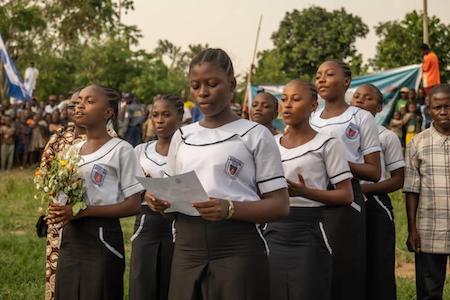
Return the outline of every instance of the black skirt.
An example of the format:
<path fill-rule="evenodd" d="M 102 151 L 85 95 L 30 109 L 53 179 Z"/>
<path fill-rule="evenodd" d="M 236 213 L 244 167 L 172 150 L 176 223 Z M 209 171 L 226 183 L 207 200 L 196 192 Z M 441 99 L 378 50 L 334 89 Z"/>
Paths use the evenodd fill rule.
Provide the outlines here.
<path fill-rule="evenodd" d="M 152 211 L 147 205 L 142 205 L 140 214 L 136 218 L 134 234 L 131 238 L 132 244 L 129 284 L 129 296 L 130 300 L 147 299 L 164 300 L 168 298 L 169 283 L 172 258 L 173 253 L 172 220 Z"/>
<path fill-rule="evenodd" d="M 325 228 L 328 234 L 331 247 L 333 253 L 332 260 L 332 300 L 358 300 L 365 299 L 366 291 L 365 287 L 366 275 L 366 248 L 365 203 L 358 180 L 352 179 L 352 184 L 354 200 L 351 206 L 337 206 L 335 207 L 327 206 L 324 212 Z"/>
<path fill-rule="evenodd" d="M 271 300 L 305 299 L 324 300 L 331 300 L 332 253 L 324 227 L 323 222 L 323 207 L 306 208 L 300 207 L 290 207 L 290 216 L 278 222 L 268 224 L 265 233 L 270 249 L 269 262 L 270 268 L 271 288 Z"/>
<path fill-rule="evenodd" d="M 397 299 L 396 294 L 395 267 L 395 228 L 393 210 L 390 197 L 385 193 L 378 194 L 366 194 L 368 200 L 366 203 L 367 227 L 367 300 L 381 299 L 386 300 L 393 300 Z"/>
<path fill-rule="evenodd" d="M 237 300 L 260 300 L 269 299 L 269 275 L 266 243 L 259 229 L 253 223 L 231 220 L 212 222 L 207 221 L 199 217 L 192 217 L 181 214 L 177 214 L 175 223 L 176 235 L 169 294 L 169 300 L 195 299 L 212 300 L 226 300 L 230 299 Z"/>
<path fill-rule="evenodd" d="M 65 226 L 63 230 L 59 258 L 56 273 L 55 300 L 101 299 L 123 299 L 123 275 L 125 266 L 124 257 L 124 248 L 122 232 L 119 219 L 97 218 L 88 217 L 72 221 Z"/>

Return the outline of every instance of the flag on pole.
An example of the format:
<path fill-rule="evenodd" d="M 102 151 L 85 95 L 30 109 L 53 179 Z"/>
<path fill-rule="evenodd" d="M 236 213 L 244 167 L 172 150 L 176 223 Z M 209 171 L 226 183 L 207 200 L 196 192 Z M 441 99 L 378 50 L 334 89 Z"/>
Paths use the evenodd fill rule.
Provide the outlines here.
<path fill-rule="evenodd" d="M 13 61 L 10 57 L 3 40 L 0 34 L 0 57 L 4 70 L 5 77 L 7 88 L 7 96 L 15 98 L 19 100 L 31 100 L 31 95 L 26 89 L 21 79 L 19 74 Z"/>

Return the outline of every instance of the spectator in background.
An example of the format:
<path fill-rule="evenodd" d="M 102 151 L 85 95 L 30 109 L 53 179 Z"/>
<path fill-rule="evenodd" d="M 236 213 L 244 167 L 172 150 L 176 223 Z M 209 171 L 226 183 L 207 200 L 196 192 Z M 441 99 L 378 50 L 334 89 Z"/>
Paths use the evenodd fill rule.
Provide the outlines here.
<path fill-rule="evenodd" d="M 409 88 L 407 87 L 402 87 L 400 91 L 400 97 L 397 101 L 395 105 L 395 111 L 397 111 L 401 112 L 402 108 L 406 106 L 408 102 L 409 96 Z"/>
<path fill-rule="evenodd" d="M 57 109 L 52 112 L 50 120 L 49 129 L 50 135 L 54 134 L 64 127 L 62 126 L 60 120 L 60 113 L 58 109 Z"/>
<path fill-rule="evenodd" d="M 407 107 L 407 113 L 404 115 L 403 120 L 403 124 L 405 131 L 405 145 L 408 145 L 409 143 L 415 135 L 421 131 L 421 119 L 417 112 L 417 108 L 416 104 L 412 103 L 409 103 Z"/>
<path fill-rule="evenodd" d="M 152 108 L 153 105 L 148 105 L 147 108 L 147 118 L 142 127 L 142 142 L 147 142 L 153 140 L 155 137 L 154 127 L 152 121 L 152 116 L 151 112 Z M 156 98 L 152 101 L 155 102 L 156 99 L 160 99 L 158 97 L 154 97 Z"/>
<path fill-rule="evenodd" d="M 400 112 L 394 112 L 393 117 L 390 122 L 389 127 L 389 129 L 395 133 L 398 137 L 400 140 L 402 145 L 404 146 L 403 131 L 403 122 L 402 117 Z"/>
<path fill-rule="evenodd" d="M 0 153 L 1 161 L 1 170 L 10 170 L 13 165 L 14 151 L 15 147 L 14 140 L 15 129 L 12 125 L 11 118 L 10 116 L 3 116 L 2 121 L 3 124 L 0 127 L 1 155 Z"/>
<path fill-rule="evenodd" d="M 41 122 L 42 116 L 40 113 L 34 115 L 32 122 L 30 125 L 31 131 L 31 138 L 30 145 L 28 150 L 29 154 L 29 163 L 33 164 L 39 161 L 46 143 L 45 136 L 45 132 L 46 128 L 42 128 L 43 123 Z"/>
<path fill-rule="evenodd" d="M 431 118 L 429 111 L 429 98 L 427 95 L 424 100 L 425 104 L 420 106 L 420 111 L 422 119 L 422 124 L 421 129 L 422 131 L 430 127 L 432 121 Z"/>
<path fill-rule="evenodd" d="M 141 143 L 141 129 L 142 125 L 146 118 L 143 105 L 139 101 L 139 100 L 130 93 L 126 95 L 128 100 L 127 104 L 128 126 L 125 135 L 125 140 L 131 144 L 134 147 Z"/>
<path fill-rule="evenodd" d="M 428 95 L 433 87 L 440 84 L 440 79 L 439 60 L 437 55 L 432 51 L 430 49 L 428 44 L 422 44 L 421 48 L 423 56 L 422 70 L 423 72 L 422 76 L 424 91 L 425 95 Z"/>
<path fill-rule="evenodd" d="M 31 128 L 27 124 L 27 116 L 23 114 L 18 117 L 15 128 L 16 136 L 15 157 L 20 166 L 23 167 L 26 165 L 28 156 L 28 149 L 30 141 L 31 132 Z"/>
<path fill-rule="evenodd" d="M 31 62 L 29 67 L 25 70 L 24 79 L 24 85 L 28 92 L 32 95 L 34 90 L 36 86 L 37 79 L 39 75 L 39 72 L 37 68 L 35 67 L 34 62 Z"/>
<path fill-rule="evenodd" d="M 49 102 L 45 107 L 45 114 L 49 114 L 51 115 L 57 108 L 58 110 L 58 103 L 57 96 L 55 95 L 50 95 L 48 98 L 48 102 Z"/>
<path fill-rule="evenodd" d="M 425 105 L 425 98 L 424 91 L 422 87 L 421 86 L 418 90 L 417 97 L 417 101 L 421 106 L 424 105 Z"/>
<path fill-rule="evenodd" d="M 418 104 L 417 101 L 417 94 L 415 89 L 410 89 L 408 95 L 408 102 L 411 103 Z"/>
<path fill-rule="evenodd" d="M 119 116 L 117 121 L 118 123 L 118 136 L 123 139 L 124 138 L 127 131 L 128 125 L 128 114 L 127 109 L 129 98 L 129 93 L 123 93 L 122 96 L 119 109 Z"/>

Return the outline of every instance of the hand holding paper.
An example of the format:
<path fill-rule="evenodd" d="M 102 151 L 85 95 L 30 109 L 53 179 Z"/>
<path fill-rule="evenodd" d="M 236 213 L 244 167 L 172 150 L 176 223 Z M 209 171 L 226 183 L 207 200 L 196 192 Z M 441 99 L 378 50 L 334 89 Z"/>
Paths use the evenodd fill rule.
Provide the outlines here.
<path fill-rule="evenodd" d="M 164 212 L 180 212 L 187 215 L 195 216 L 199 216 L 199 212 L 191 204 L 195 202 L 208 201 L 209 198 L 202 186 L 195 172 L 193 171 L 187 173 L 165 178 L 155 178 L 137 177 L 138 181 L 146 188 L 146 190 L 152 193 L 156 199 L 163 200 L 169 202 L 171 206 Z"/>

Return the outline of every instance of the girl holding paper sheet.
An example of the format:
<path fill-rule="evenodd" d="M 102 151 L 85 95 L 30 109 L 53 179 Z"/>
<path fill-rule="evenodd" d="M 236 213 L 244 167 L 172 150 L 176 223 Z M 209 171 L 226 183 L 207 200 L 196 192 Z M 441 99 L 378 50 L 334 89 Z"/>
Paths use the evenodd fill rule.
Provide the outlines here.
<path fill-rule="evenodd" d="M 165 300 L 168 296 L 171 263 L 173 251 L 173 239 L 171 229 L 171 220 L 157 212 L 151 211 L 144 200 L 141 206 L 141 212 L 136 216 L 135 233 L 131 238 L 132 244 L 129 287 L 129 296 L 130 300 L 146 299 Z M 136 146 L 135 151 L 145 175 L 154 178 L 159 178 L 164 176 L 167 155 L 171 139 L 176 130 L 180 127 L 184 111 L 184 104 L 182 99 L 177 96 L 164 95 L 155 99 L 151 112 L 151 119 L 158 141 L 152 141 Z"/>
<path fill-rule="evenodd" d="M 193 203 L 198 213 L 195 217 L 177 213 L 175 225 L 176 235 L 169 294 L 170 300 L 193 299 L 270 299 L 269 287 L 268 250 L 266 242 L 256 224 L 275 220 L 288 215 L 289 209 L 289 202 L 280 154 L 270 131 L 262 125 L 240 118 L 232 112 L 230 105 L 236 85 L 232 63 L 227 53 L 220 49 L 207 49 L 198 54 L 191 62 L 189 70 L 190 91 L 205 117 L 202 121 L 180 128 L 173 136 L 167 160 L 166 173 L 170 176 L 195 171 L 210 199 L 209 201 Z M 146 193 L 146 199 L 150 207 L 156 211 L 163 211 L 169 207 L 169 202 L 155 198 Z"/>

